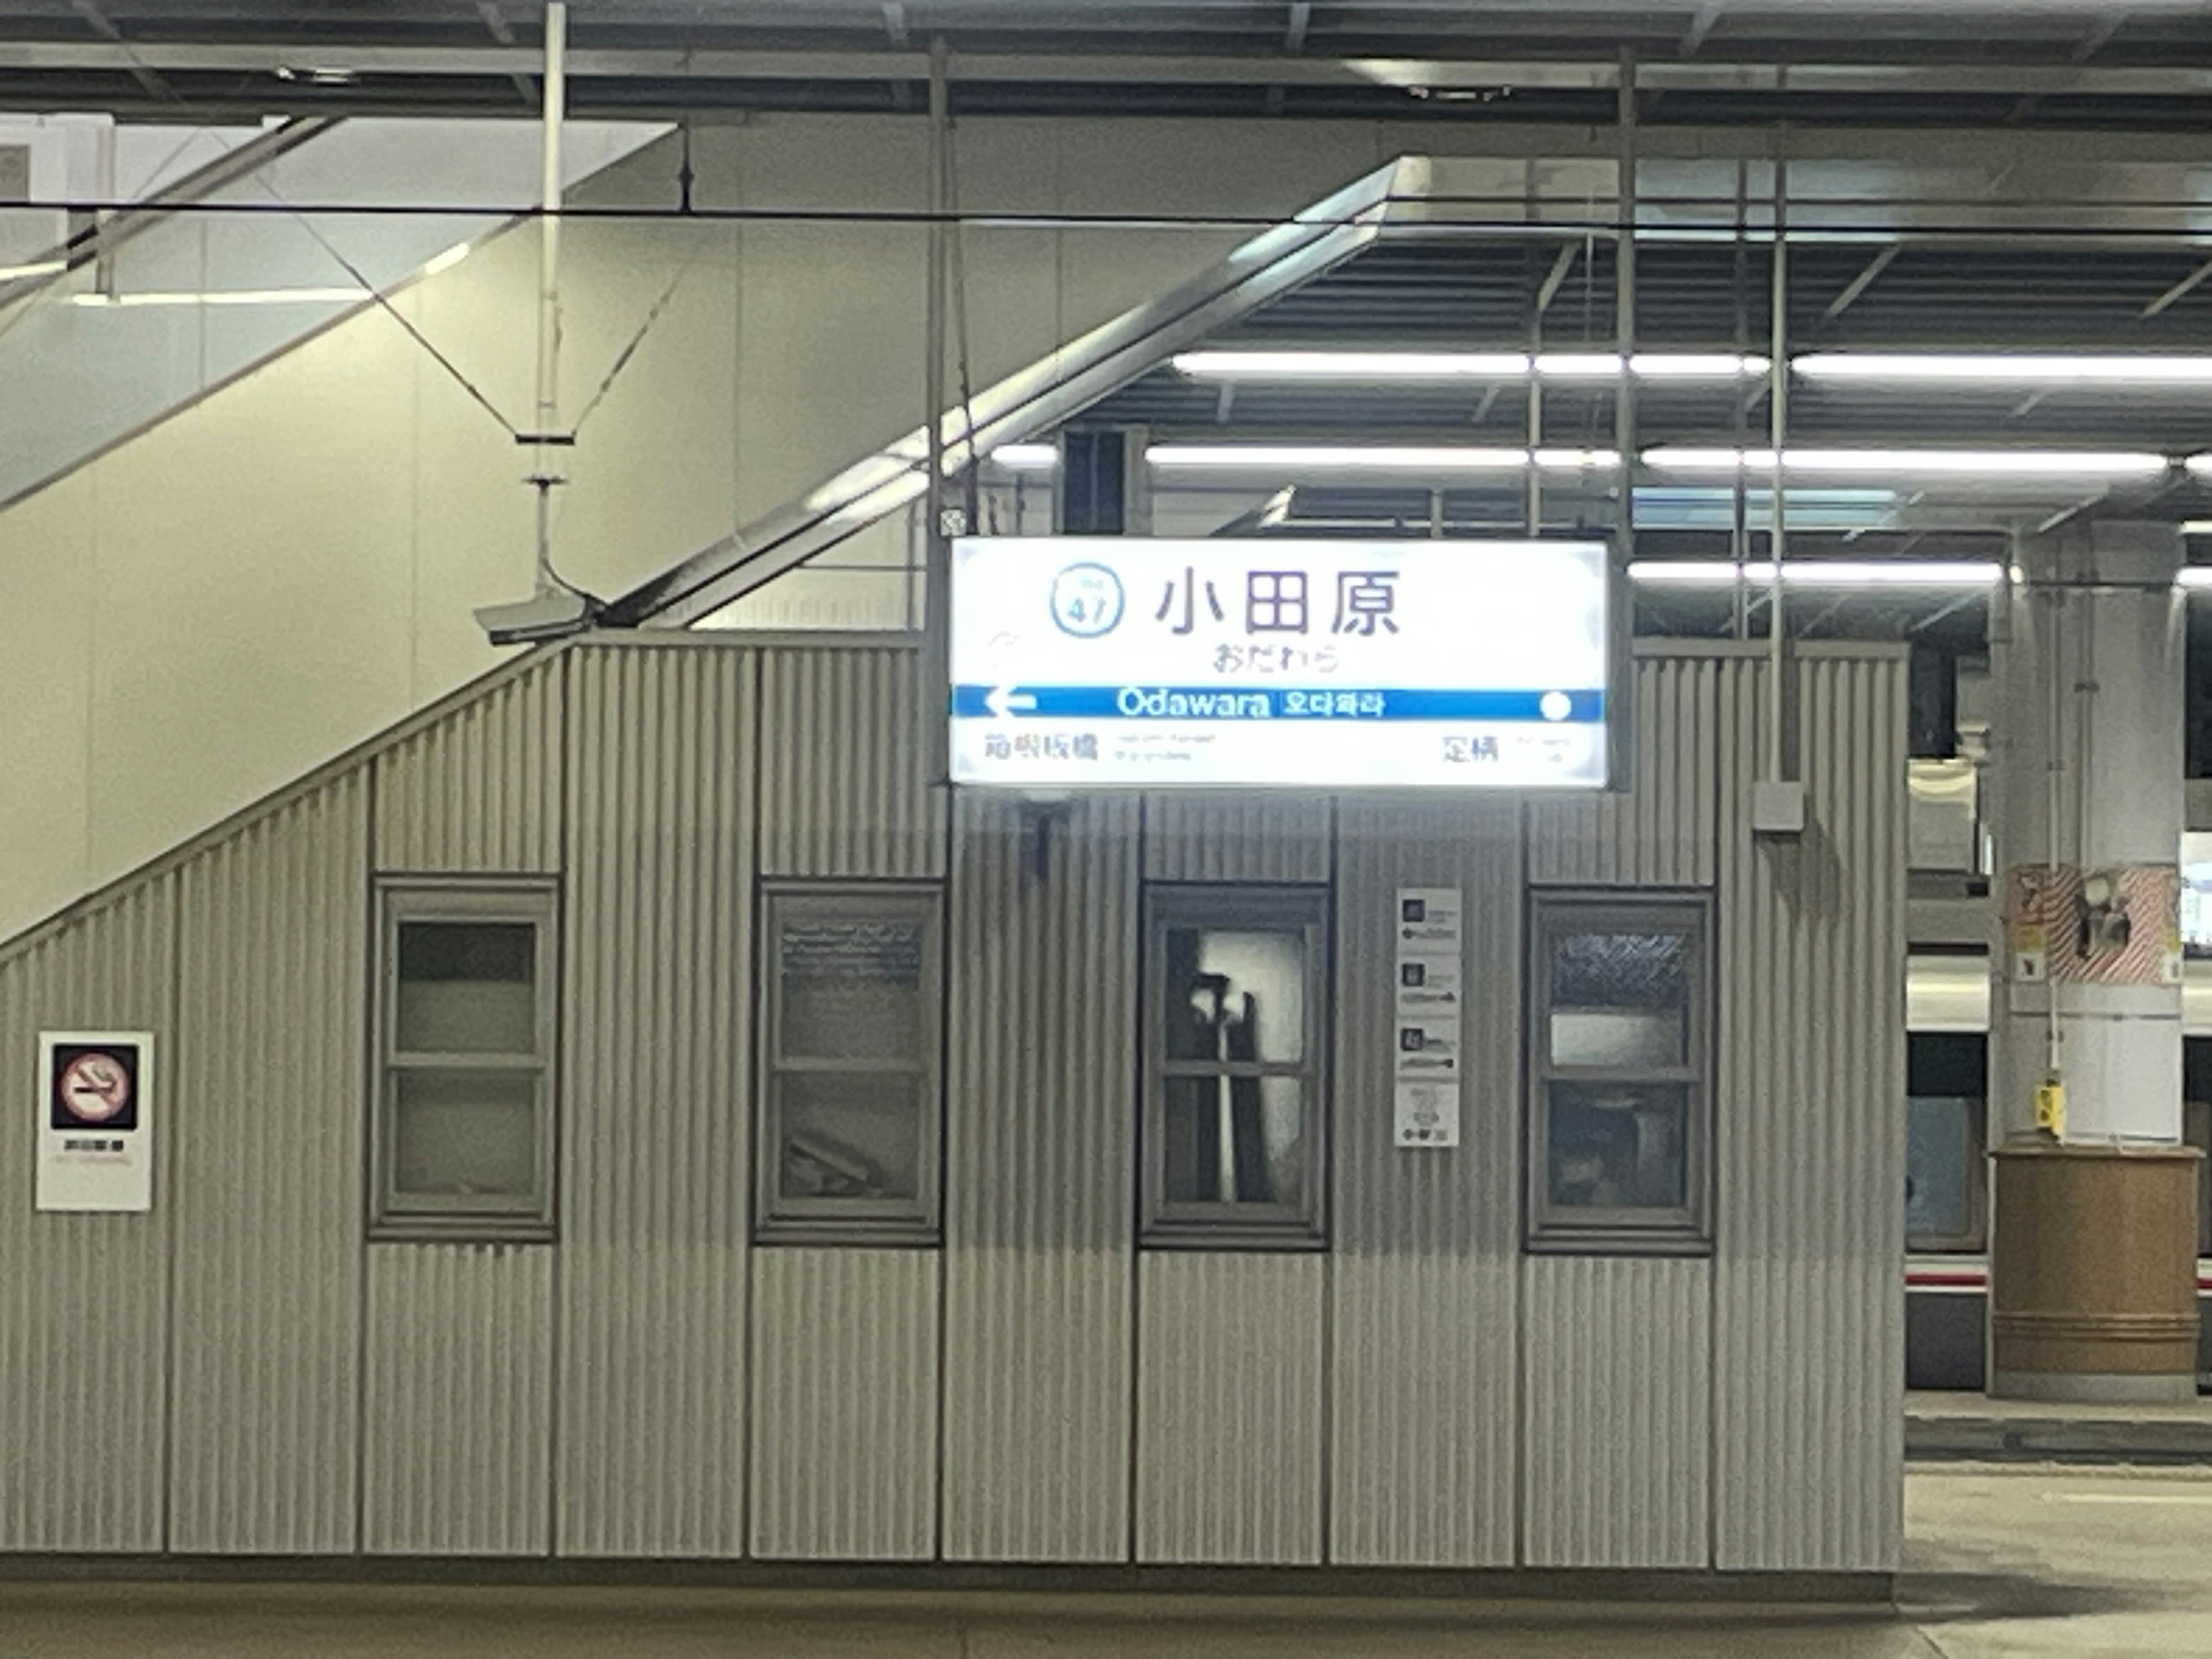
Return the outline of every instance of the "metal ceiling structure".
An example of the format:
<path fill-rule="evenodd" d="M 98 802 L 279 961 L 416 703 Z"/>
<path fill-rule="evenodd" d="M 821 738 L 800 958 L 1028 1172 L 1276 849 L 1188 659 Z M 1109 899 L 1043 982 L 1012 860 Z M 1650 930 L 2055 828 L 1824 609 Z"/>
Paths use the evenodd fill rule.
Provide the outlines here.
<path fill-rule="evenodd" d="M 906 110 L 921 106 L 927 39 L 941 35 L 958 62 L 954 112 L 1275 114 L 1604 125 L 1613 119 L 1613 78 L 1624 50 L 1643 64 L 1640 119 L 1649 124 L 1796 121 L 2196 129 L 2212 95 L 2212 21 L 2194 0 L 578 0 L 571 22 L 570 106 L 580 115 L 662 115 L 744 109 Z M 0 14 L 0 107 L 262 115 L 436 110 L 512 114 L 534 98 L 538 9 L 523 0 L 13 0 Z"/>

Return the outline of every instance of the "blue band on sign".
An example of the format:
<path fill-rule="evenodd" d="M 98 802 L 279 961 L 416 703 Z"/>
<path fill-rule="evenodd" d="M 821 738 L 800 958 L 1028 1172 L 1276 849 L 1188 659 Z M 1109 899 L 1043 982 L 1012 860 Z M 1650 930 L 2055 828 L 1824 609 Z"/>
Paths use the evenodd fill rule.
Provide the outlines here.
<path fill-rule="evenodd" d="M 963 684 L 952 688 L 951 714 L 958 719 L 1028 718 L 1188 721 L 1297 720 L 1317 717 L 1404 721 L 1467 721 L 1547 724 L 1592 724 L 1604 720 L 1606 695 L 1600 690 L 1479 690 L 1269 686 L 993 686 Z"/>

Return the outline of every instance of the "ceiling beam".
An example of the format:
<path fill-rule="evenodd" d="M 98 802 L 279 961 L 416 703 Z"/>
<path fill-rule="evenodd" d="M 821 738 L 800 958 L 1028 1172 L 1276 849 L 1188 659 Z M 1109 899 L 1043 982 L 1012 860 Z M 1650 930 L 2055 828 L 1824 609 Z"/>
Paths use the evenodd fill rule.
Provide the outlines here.
<path fill-rule="evenodd" d="M 1683 58 L 1694 58 L 1720 20 L 1723 9 L 1722 0 L 1707 0 L 1695 14 L 1678 45 L 1677 54 Z"/>
<path fill-rule="evenodd" d="M 72 0 L 75 9 L 94 31 L 124 52 L 127 73 L 151 96 L 165 100 L 174 100 L 174 92 L 153 69 L 145 64 L 121 30 L 93 0 Z"/>
<path fill-rule="evenodd" d="M 962 52 L 963 79 L 1081 83 L 1352 85 L 1567 91 L 1616 89 L 1620 68 L 1612 59 L 1417 63 L 1316 55 L 1121 54 L 1072 52 L 995 52 L 975 47 Z M 2212 96 L 2212 65 L 2121 66 L 1918 63 L 1807 63 L 1772 64 L 1657 60 L 1638 65 L 1640 90 L 1831 93 L 2088 94 L 2119 96 Z M 153 72 L 255 73 L 312 64 L 363 75 L 483 76 L 534 71 L 539 57 L 533 47 L 331 44 L 310 46 L 277 42 L 126 42 L 108 37 L 99 40 L 0 40 L 0 70 L 128 72 L 135 64 Z M 571 71 L 580 78 L 883 81 L 927 75 L 927 54 L 911 49 L 882 52 L 585 46 L 570 52 Z"/>
<path fill-rule="evenodd" d="M 501 46 L 512 46 L 517 45 L 517 39 L 497 0 L 477 0 L 477 9 L 489 34 Z M 510 73 L 508 78 L 523 103 L 535 106 L 540 100 L 537 84 L 530 76 L 519 73 Z"/>
<path fill-rule="evenodd" d="M 1892 243 L 1878 252 L 1830 302 L 1824 311 L 1825 318 L 1831 322 L 1839 317 L 1867 291 L 1902 252 L 1902 243 Z"/>
<path fill-rule="evenodd" d="M 2140 319 L 2148 320 L 2159 315 L 2212 277 L 2212 262 L 2208 260 L 2146 304 L 2139 314 Z"/>
<path fill-rule="evenodd" d="M 2115 6 L 2091 27 L 2075 45 L 2069 55 L 2074 62 L 2085 64 L 2094 58 L 2109 43 L 2127 17 L 2126 8 Z"/>
<path fill-rule="evenodd" d="M 1563 286 L 1576 263 L 1581 250 L 1580 243 L 1571 241 L 1562 246 L 1552 267 L 1540 286 L 1535 299 L 1534 313 L 1539 319 L 1547 312 Z"/>

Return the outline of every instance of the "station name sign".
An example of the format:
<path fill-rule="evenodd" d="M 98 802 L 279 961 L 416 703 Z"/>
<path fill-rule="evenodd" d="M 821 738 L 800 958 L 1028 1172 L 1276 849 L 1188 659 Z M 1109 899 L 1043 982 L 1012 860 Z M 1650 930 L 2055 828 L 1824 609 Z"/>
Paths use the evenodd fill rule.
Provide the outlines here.
<path fill-rule="evenodd" d="M 1102 538 L 966 538 L 953 547 L 951 757 L 956 783 L 1034 789 L 1167 787 L 1468 788 L 1601 787 L 1607 782 L 1608 557 L 1602 544 L 1534 541 L 1148 540 Z"/>

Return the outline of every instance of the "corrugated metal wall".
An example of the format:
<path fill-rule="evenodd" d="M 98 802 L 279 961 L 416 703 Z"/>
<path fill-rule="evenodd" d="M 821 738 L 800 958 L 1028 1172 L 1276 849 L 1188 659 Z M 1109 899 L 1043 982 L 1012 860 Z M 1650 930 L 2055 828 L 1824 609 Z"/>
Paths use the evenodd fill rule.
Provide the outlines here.
<path fill-rule="evenodd" d="M 772 1248 L 753 1253 L 752 1553 L 763 1558 L 825 1560 L 927 1559 L 935 1553 L 941 1267 L 937 1253 L 925 1250 Z"/>
<path fill-rule="evenodd" d="M 1125 1559 L 1130 1547 L 1133 1120 L 1139 811 L 1133 802 L 1102 798 L 1078 800 L 1044 846 L 1045 878 L 1033 872 L 1036 848 L 1016 803 L 971 795 L 957 803 L 951 936 L 953 959 L 967 968 L 950 986 L 943 1553 L 953 1559 L 1104 1561 Z"/>
<path fill-rule="evenodd" d="M 926 1559 L 936 1552 L 941 1256 L 912 1249 L 818 1249 L 763 1247 L 752 1253 L 752 1549 L 763 1557 L 829 1559 Z M 943 879 L 948 854 L 948 793 L 928 782 L 939 707 L 924 691 L 925 659 L 917 649 L 896 647 L 769 649 L 761 653 L 762 874 L 770 878 Z"/>
<path fill-rule="evenodd" d="M 1718 1565 L 1723 1568 L 1893 1570 L 1901 1547 L 1905 811 L 1906 666 L 1901 649 L 1809 647 L 1795 668 L 1796 737 L 1808 790 L 1810 827 L 1802 838 L 1756 842 L 1748 832 L 1747 791 L 1733 788 L 1722 890 L 1724 961 L 1719 1078 L 1717 1352 Z M 1756 766 L 1759 672 L 1735 666 L 1723 705 L 1730 771 L 1746 780 Z"/>
<path fill-rule="evenodd" d="M 1510 1565 L 1516 1552 L 1516 1510 L 1521 810 L 1517 801 L 1437 802 L 1345 802 L 1339 811 L 1334 1239 L 1331 1268 L 1331 1559 L 1351 1565 Z M 1396 889 L 1420 885 L 1459 886 L 1466 896 L 1466 1074 L 1460 1149 L 1450 1152 L 1400 1150 L 1394 1144 L 1393 1073 Z"/>
<path fill-rule="evenodd" d="M 369 1553 L 493 1555 L 545 1553 L 550 1544 L 551 1505 L 553 1251 L 544 1247 L 405 1243 L 370 1245 L 368 1255 L 362 1549 Z"/>
<path fill-rule="evenodd" d="M 562 817 L 562 689 L 569 656 L 560 653 L 535 660 L 374 758 L 375 811 L 374 858 L 381 872 L 548 872 L 559 869 Z"/>
<path fill-rule="evenodd" d="M 1318 1563 L 1322 1558 L 1327 1264 L 1323 1258 L 1212 1252 L 1143 1254 L 1139 1260 L 1134 1552 L 1145 1562 Z M 1147 879 L 1172 882 L 1327 883 L 1332 868 L 1333 802 L 1327 797 L 1158 794 L 1144 802 L 1144 871 Z"/>
<path fill-rule="evenodd" d="M 1717 878 L 1720 819 L 1717 697 L 1723 665 L 1713 657 L 1656 649 L 1640 654 L 1637 662 L 1631 788 L 1606 793 L 1533 798 L 1528 809 L 1528 880 L 1536 884 L 1710 887 Z"/>
<path fill-rule="evenodd" d="M 582 651 L 570 662 L 564 951 L 565 1061 L 562 1237 L 558 1250 L 557 1550 L 582 1556 L 727 1556 L 743 1553 L 750 964 L 757 792 L 750 757 L 757 754 L 756 657 L 743 651 L 675 645 Z"/>
<path fill-rule="evenodd" d="M 1526 1561 L 1538 1567 L 1705 1567 L 1711 1560 L 1711 1267 L 1708 1261 L 1602 1256 L 1531 1256 L 1523 1263 Z"/>
<path fill-rule="evenodd" d="M 762 872 L 769 876 L 864 877 L 941 877 L 945 868 L 947 823 L 943 792 L 928 787 L 942 704 L 925 691 L 926 660 L 916 648 L 890 647 L 769 650 L 762 653 Z"/>
<path fill-rule="evenodd" d="M 0 1132 L 8 1176 L 0 1182 L 0 1551 L 155 1552 L 164 1546 L 169 1227 L 175 1211 L 174 1014 L 177 882 L 166 877 L 128 890 L 110 904 L 0 960 L 0 1074 L 10 1107 Z M 143 1030 L 155 1033 L 151 1093 L 155 1157 L 155 1211 L 145 1215 L 37 1214 L 35 1202 L 36 1127 L 31 1103 L 40 1030 Z"/>
<path fill-rule="evenodd" d="M 1147 1251 L 1139 1263 L 1135 1557 L 1146 1563 L 1318 1564 L 1322 1559 L 1324 1435 L 1323 1392 L 1326 1261 L 1319 1255 Z"/>
<path fill-rule="evenodd" d="M 1746 819 L 1759 664 L 1738 653 L 1642 659 L 1636 787 L 1604 802 L 1085 798 L 1049 821 L 1004 799 L 963 797 L 952 834 L 923 774 L 930 717 L 910 650 L 681 643 L 574 647 L 516 672 L 0 959 L 0 1057 L 27 1072 L 40 1027 L 142 1024 L 160 1033 L 161 1186 L 155 1218 L 33 1217 L 28 1176 L 0 1185 L 0 1427 L 9 1444 L 0 1549 L 771 1557 L 1705 1566 L 1890 1570 L 1899 1548 L 1904 665 L 1894 652 L 1808 649 L 1796 709 L 1814 825 L 1799 842 L 1754 844 Z M 1715 1261 L 1521 1256 L 1519 1036 L 1523 883 L 1717 884 L 1723 940 Z M 362 1244 L 370 891 L 373 870 L 559 872 L 564 910 L 561 1243 L 524 1249 Z M 1133 1237 L 1141 880 L 1319 882 L 1337 880 L 1331 1252 L 1310 1255 L 1139 1253 Z M 941 1252 L 748 1248 L 753 916 L 757 874 L 949 879 L 946 1243 Z M 1401 1152 L 1390 1145 L 1391 900 L 1402 884 L 1467 890 L 1469 1075 L 1457 1153 Z M 88 1454 L 71 1432 L 96 1403 L 105 1438 Z"/>
<path fill-rule="evenodd" d="M 185 1553 L 344 1553 L 358 1545 L 364 1130 L 361 1103 L 367 1060 L 369 788 L 356 769 L 258 819 L 182 866 L 179 988 L 169 1191 L 173 1235 L 172 1548 Z"/>
<path fill-rule="evenodd" d="M 1145 874 L 1147 879 L 1183 882 L 1320 884 L 1330 879 L 1333 801 L 1328 797 L 1276 793 L 1237 795 L 1158 793 L 1146 798 L 1145 807 Z"/>
<path fill-rule="evenodd" d="M 503 1248 L 407 1243 L 368 1249 L 362 1548 L 380 1553 L 543 1553 L 550 1547 L 555 1253 L 549 1246 Z M 566 654 L 535 659 L 374 758 L 374 864 L 377 874 L 557 874 L 562 864 Z"/>

